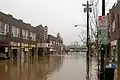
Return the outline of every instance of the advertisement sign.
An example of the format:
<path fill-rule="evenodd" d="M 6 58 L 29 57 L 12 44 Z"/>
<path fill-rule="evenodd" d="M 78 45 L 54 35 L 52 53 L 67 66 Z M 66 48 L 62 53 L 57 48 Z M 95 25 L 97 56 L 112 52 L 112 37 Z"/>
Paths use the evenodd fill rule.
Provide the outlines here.
<path fill-rule="evenodd" d="M 44 40 L 46 41 L 48 37 L 48 27 L 46 25 L 44 28 Z"/>

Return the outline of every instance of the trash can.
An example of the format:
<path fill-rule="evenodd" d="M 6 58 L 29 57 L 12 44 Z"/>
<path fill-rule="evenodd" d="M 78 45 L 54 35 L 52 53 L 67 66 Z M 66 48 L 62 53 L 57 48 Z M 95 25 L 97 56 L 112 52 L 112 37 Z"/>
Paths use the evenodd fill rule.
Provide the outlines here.
<path fill-rule="evenodd" d="M 114 74 L 115 68 L 105 68 L 105 80 L 114 80 Z"/>

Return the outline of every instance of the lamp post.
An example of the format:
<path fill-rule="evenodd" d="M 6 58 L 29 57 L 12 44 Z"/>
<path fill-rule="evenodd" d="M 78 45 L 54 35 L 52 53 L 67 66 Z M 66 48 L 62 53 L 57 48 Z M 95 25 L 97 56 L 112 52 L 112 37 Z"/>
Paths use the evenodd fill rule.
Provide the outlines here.
<path fill-rule="evenodd" d="M 89 26 L 87 25 L 86 29 L 87 27 L 87 39 L 86 44 L 87 48 L 86 61 L 86 69 L 87 77 L 86 75 L 87 80 L 89 80 Z M 74 27 L 80 26 L 81 25 L 75 25 Z M 83 27 L 84 27 L 86 26 L 81 26 Z"/>

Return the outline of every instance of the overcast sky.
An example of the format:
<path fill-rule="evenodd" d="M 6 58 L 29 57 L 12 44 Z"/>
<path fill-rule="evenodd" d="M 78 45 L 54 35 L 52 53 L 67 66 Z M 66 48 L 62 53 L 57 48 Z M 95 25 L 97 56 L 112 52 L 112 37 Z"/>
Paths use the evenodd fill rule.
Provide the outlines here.
<path fill-rule="evenodd" d="M 74 25 L 77 24 L 86 24 L 85 21 L 85 14 L 83 13 L 83 9 L 82 4 L 87 2 L 85 1 L 87 0 L 0 0 L 0 11 L 5 12 L 3 13 L 8 13 L 12 14 L 15 18 L 19 19 L 23 19 L 24 22 L 32 24 L 34 26 L 36 26 L 40 24 L 47 25 L 49 30 L 49 33 L 56 36 L 57 32 L 60 32 L 61 36 L 63 37 L 64 41 L 65 44 L 69 44 L 74 41 L 77 41 L 79 39 L 77 35 L 81 33 L 81 29 L 82 30 L 86 29 L 83 27 L 74 28 Z M 109 0 L 109 2 L 107 8 L 107 9 L 111 7 L 116 1 L 117 0 Z M 106 1 L 107 3 L 107 0 Z"/>

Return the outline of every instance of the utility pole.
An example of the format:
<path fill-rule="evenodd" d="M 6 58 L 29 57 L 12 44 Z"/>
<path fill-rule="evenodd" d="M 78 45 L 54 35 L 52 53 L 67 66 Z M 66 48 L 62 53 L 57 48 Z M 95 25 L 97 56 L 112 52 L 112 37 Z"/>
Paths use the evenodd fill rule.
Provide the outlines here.
<path fill-rule="evenodd" d="M 89 38 L 90 40 L 89 31 L 89 12 L 92 12 L 92 9 L 89 7 L 93 5 L 91 4 L 89 4 L 88 0 L 87 3 L 88 4 L 83 4 L 84 7 L 85 5 L 84 12 L 87 12 L 87 39 L 86 46 L 87 44 L 87 49 L 86 62 L 86 69 L 87 77 L 86 75 L 87 80 L 89 80 L 89 76 L 90 78 L 89 73 L 89 54 L 90 56 L 89 51 Z"/>
<path fill-rule="evenodd" d="M 104 44 L 101 44 L 101 65 L 100 76 L 100 80 L 104 80 L 104 56 L 106 51 L 105 46 Z M 102 0 L 102 16 L 105 16 L 105 0 Z"/>
<path fill-rule="evenodd" d="M 102 0 L 102 16 L 105 16 L 105 0 Z"/>

